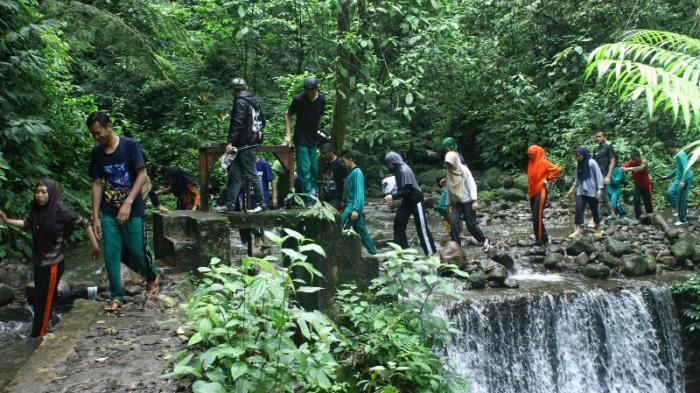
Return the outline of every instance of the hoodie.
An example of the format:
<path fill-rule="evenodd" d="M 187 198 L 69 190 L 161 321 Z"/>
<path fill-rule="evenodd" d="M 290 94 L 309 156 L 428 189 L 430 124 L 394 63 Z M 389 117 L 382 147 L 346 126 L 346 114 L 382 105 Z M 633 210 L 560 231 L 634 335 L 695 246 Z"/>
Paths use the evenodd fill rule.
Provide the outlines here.
<path fill-rule="evenodd" d="M 545 180 L 551 181 L 558 177 L 561 171 L 560 167 L 548 161 L 544 150 L 541 146 L 535 145 L 531 145 L 526 152 L 533 155 L 534 159 L 529 160 L 527 170 L 529 181 L 528 191 L 530 197 L 533 197 L 543 190 Z"/>
<path fill-rule="evenodd" d="M 410 167 L 406 164 L 398 153 L 391 151 L 385 155 L 385 161 L 394 164 L 393 173 L 396 180 L 396 190 L 391 194 L 395 198 L 400 198 L 413 189 L 419 192 L 421 191 L 416 178 Z"/>

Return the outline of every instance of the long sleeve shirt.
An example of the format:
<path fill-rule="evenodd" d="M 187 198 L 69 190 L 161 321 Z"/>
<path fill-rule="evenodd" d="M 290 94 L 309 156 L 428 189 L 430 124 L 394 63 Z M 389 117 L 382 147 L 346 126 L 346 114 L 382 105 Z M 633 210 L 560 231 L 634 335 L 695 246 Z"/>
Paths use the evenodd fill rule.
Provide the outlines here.
<path fill-rule="evenodd" d="M 354 167 L 348 174 L 345 182 L 344 195 L 346 203 L 345 207 L 341 216 L 341 221 L 344 222 L 348 219 L 353 211 L 355 211 L 359 214 L 363 213 L 365 198 L 365 189 L 363 173 L 359 167 Z"/>
<path fill-rule="evenodd" d="M 592 159 L 589 159 L 589 166 L 590 176 L 585 180 L 576 179 L 576 195 L 584 195 L 590 197 L 597 197 L 597 191 L 604 188 L 603 176 L 598 165 L 596 161 Z"/>
<path fill-rule="evenodd" d="M 675 177 L 675 182 L 682 182 L 691 183 L 693 180 L 693 172 L 689 167 L 689 163 L 687 154 L 683 151 L 680 151 L 675 155 L 676 167 L 667 177 Z"/>

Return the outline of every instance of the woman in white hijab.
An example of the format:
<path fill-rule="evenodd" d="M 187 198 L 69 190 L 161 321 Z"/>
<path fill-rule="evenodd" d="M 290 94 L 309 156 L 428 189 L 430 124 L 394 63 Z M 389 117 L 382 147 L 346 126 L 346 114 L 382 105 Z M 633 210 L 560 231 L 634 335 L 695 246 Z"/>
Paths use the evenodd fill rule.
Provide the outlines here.
<path fill-rule="evenodd" d="M 448 202 L 450 206 L 450 213 L 449 218 L 451 230 L 451 239 L 461 244 L 460 237 L 461 225 L 460 221 L 463 217 L 469 232 L 482 245 L 484 252 L 488 252 L 490 248 L 490 241 L 485 236 L 477 223 L 476 211 L 478 208 L 477 187 L 474 179 L 468 167 L 460 162 L 459 154 L 451 151 L 446 154 L 445 159 L 445 164 L 447 171 L 446 183 L 447 189 Z"/>

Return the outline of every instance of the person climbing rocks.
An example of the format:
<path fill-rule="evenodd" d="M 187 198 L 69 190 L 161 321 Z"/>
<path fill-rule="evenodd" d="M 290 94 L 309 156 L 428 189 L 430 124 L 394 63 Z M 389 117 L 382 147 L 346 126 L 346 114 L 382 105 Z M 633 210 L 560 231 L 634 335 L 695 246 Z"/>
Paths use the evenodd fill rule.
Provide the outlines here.
<path fill-rule="evenodd" d="M 449 151 L 445 156 L 444 160 L 447 171 L 446 182 L 448 202 L 450 206 L 449 221 L 451 230 L 450 235 L 451 239 L 461 245 L 460 231 L 461 233 L 461 220 L 464 219 L 468 231 L 482 246 L 484 252 L 490 251 L 490 242 L 478 225 L 477 221 L 476 210 L 478 210 L 478 196 L 476 183 L 469 168 L 465 165 L 460 163 L 459 154 L 455 151 Z"/>
<path fill-rule="evenodd" d="M 133 139 L 115 135 L 112 128 L 112 123 L 106 110 L 90 114 L 87 120 L 87 125 L 92 135 L 99 143 L 92 148 L 89 174 L 92 180 L 92 224 L 97 238 L 104 241 L 104 259 L 110 285 L 111 300 L 105 311 L 114 311 L 122 305 L 123 291 L 121 283 L 121 275 L 122 245 L 126 246 L 129 252 L 129 259 L 135 264 L 134 269 L 147 280 L 147 294 L 154 295 L 158 294 L 160 289 L 160 279 L 147 245 L 147 240 L 144 219 L 145 204 L 141 191 L 147 175 L 145 164 L 139 144 Z"/>
<path fill-rule="evenodd" d="M 527 148 L 528 164 L 527 170 L 528 178 L 528 190 L 535 241 L 535 245 L 539 246 L 548 244 L 550 239 L 544 225 L 544 210 L 548 195 L 548 182 L 552 182 L 561 174 L 561 168 L 547 160 L 545 150 L 540 146 L 536 145 L 532 145 Z"/>
<path fill-rule="evenodd" d="M 291 132 L 291 116 L 296 116 L 293 139 L 296 151 L 296 165 L 302 188 L 296 190 L 297 192 L 311 195 L 317 192 L 318 162 L 318 151 L 319 133 L 321 129 L 321 122 L 325 111 L 326 101 L 324 94 L 319 91 L 319 81 L 314 77 L 306 77 L 303 82 L 304 92 L 294 96 L 285 116 L 286 133 L 284 144 L 289 146 L 292 141 Z"/>
<path fill-rule="evenodd" d="M 626 209 L 622 206 L 621 201 L 624 182 L 625 177 L 617 159 L 615 159 L 615 165 L 612 171 L 611 181 L 606 186 L 606 191 L 609 202 L 617 217 L 622 217 L 626 215 Z"/>
<path fill-rule="evenodd" d="M 612 180 L 612 173 L 617 164 L 617 160 L 615 154 L 612 144 L 607 142 L 607 131 L 601 130 L 596 133 L 597 146 L 594 154 L 594 158 L 604 177 L 604 184 L 609 185 Z M 601 196 L 600 204 L 607 208 L 611 215 L 616 216 L 617 213 L 612 206 L 608 198 L 608 194 L 604 191 Z M 592 219 L 589 226 L 595 227 L 595 224 Z"/>
<path fill-rule="evenodd" d="M 441 147 L 445 150 L 445 154 L 449 152 L 454 152 L 458 153 L 460 162 L 461 164 L 465 164 L 465 160 L 462 154 L 458 152 L 458 147 L 457 143 L 455 139 L 451 137 L 445 137 L 441 143 Z"/>
<path fill-rule="evenodd" d="M 641 204 L 643 200 L 646 214 L 650 214 L 654 212 L 653 203 L 652 182 L 649 174 L 648 165 L 642 160 L 640 151 L 635 149 L 631 154 L 631 159 L 622 166 L 622 170 L 625 172 L 631 171 L 634 184 L 634 191 L 633 195 L 634 199 L 634 208 L 635 218 L 639 219 L 642 213 Z"/>
<path fill-rule="evenodd" d="M 172 193 L 177 199 L 176 206 L 178 210 L 199 210 L 201 203 L 201 199 L 195 183 L 191 176 L 185 172 L 181 167 L 171 167 L 166 169 L 166 176 L 167 186 L 157 192 L 159 194 Z"/>
<path fill-rule="evenodd" d="M 397 210 L 394 221 L 394 242 L 404 248 L 408 248 L 408 241 L 406 235 L 406 229 L 409 217 L 413 215 L 417 233 L 422 249 L 426 255 L 431 255 L 437 251 L 425 217 L 423 202 L 424 197 L 417 180 L 411 168 L 406 164 L 398 153 L 391 151 L 385 155 L 385 164 L 389 171 L 393 173 L 396 183 L 396 188 L 392 193 L 385 196 L 384 200 L 389 203 L 396 199 L 401 201 Z"/>
<path fill-rule="evenodd" d="M 340 154 L 339 160 L 347 172 L 344 191 L 345 205 L 341 215 L 341 219 L 344 229 L 351 227 L 354 231 L 360 235 L 361 242 L 368 252 L 372 255 L 376 254 L 376 248 L 374 242 L 369 233 L 365 224 L 364 215 L 365 188 L 363 171 L 356 165 L 354 155 L 348 150 L 343 150 Z"/>
<path fill-rule="evenodd" d="M 593 219 L 596 238 L 601 239 L 604 235 L 604 231 L 600 228 L 601 218 L 598 206 L 605 185 L 603 176 L 596 161 L 590 157 L 588 149 L 583 146 L 578 146 L 576 150 L 577 169 L 575 182 L 567 194 L 567 196 L 576 191 L 575 216 L 575 220 L 576 230 L 568 237 L 573 238 L 579 238 L 583 233 L 584 212 L 587 205 L 590 209 Z"/>
<path fill-rule="evenodd" d="M 40 181 L 35 185 L 34 196 L 29 208 L 29 213 L 26 219 L 11 219 L 4 212 L 0 211 L 0 223 L 21 228 L 32 235 L 33 264 L 35 292 L 33 307 L 34 312 L 31 336 L 36 337 L 44 336 L 47 332 L 54 303 L 69 303 L 78 298 L 95 298 L 97 291 L 97 287 L 91 287 L 75 290 L 65 291 L 58 291 L 58 286 L 65 267 L 65 259 L 63 247 L 63 241 L 69 237 L 76 226 L 82 227 L 85 231 L 90 242 L 92 251 L 91 256 L 93 260 L 97 260 L 100 254 L 100 248 L 92 228 L 88 221 L 66 206 L 63 200 L 57 183 L 49 178 Z"/>
<path fill-rule="evenodd" d="M 331 143 L 324 143 L 320 149 L 320 155 L 322 162 L 320 172 L 320 192 L 319 199 L 329 203 L 338 211 L 342 210 L 343 189 L 346 176 L 346 169 L 337 156 Z"/>
<path fill-rule="evenodd" d="M 678 226 L 687 224 L 688 220 L 687 216 L 688 210 L 688 196 L 690 188 L 692 188 L 694 180 L 692 169 L 690 168 L 687 154 L 678 148 L 674 140 L 667 140 L 664 145 L 667 151 L 670 155 L 674 156 L 676 165 L 669 175 L 663 177 L 664 180 L 675 178 L 667 191 L 667 196 L 669 203 L 671 203 L 677 211 L 678 219 L 674 224 Z"/>
<path fill-rule="evenodd" d="M 249 180 L 255 190 L 256 202 L 256 207 L 246 212 L 251 213 L 259 213 L 266 209 L 262 199 L 263 194 L 261 184 L 256 172 L 256 160 L 257 148 L 263 141 L 263 135 L 266 122 L 262 108 L 256 96 L 248 90 L 246 82 L 241 78 L 234 78 L 232 82 L 233 92 L 235 96 L 231 116 L 229 131 L 225 153 L 230 154 L 235 154 L 235 158 L 228 168 L 231 183 L 229 189 L 227 186 L 227 195 L 225 205 L 216 207 L 216 212 L 225 213 L 235 211 L 235 204 L 241 188 L 244 174 Z"/>

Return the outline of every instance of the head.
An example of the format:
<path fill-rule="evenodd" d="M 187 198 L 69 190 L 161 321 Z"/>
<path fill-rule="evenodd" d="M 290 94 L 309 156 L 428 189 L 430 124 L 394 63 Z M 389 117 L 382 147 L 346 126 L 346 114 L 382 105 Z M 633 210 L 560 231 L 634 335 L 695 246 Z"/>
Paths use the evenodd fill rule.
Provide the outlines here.
<path fill-rule="evenodd" d="M 403 160 L 399 154 L 393 151 L 389 151 L 385 156 L 385 164 L 388 170 L 393 171 L 396 167 L 401 165 L 403 164 Z"/>
<path fill-rule="evenodd" d="M 638 149 L 633 149 L 631 153 L 631 159 L 634 161 L 641 161 L 641 154 Z"/>
<path fill-rule="evenodd" d="M 104 145 L 113 139 L 114 135 L 111 120 L 107 111 L 98 111 L 89 115 L 86 122 L 88 128 L 93 136 L 99 143 Z"/>
<path fill-rule="evenodd" d="M 322 160 L 327 163 L 333 161 L 336 157 L 334 149 L 332 145 L 332 144 L 327 142 L 322 145 L 320 149 L 320 155 Z"/>
<path fill-rule="evenodd" d="M 41 181 L 36 184 L 34 192 L 34 201 L 37 205 L 42 207 L 48 204 L 50 196 L 48 190 L 48 186 L 45 181 Z"/>
<path fill-rule="evenodd" d="M 246 82 L 244 79 L 240 78 L 234 78 L 231 82 L 233 92 L 235 96 L 237 96 L 244 92 L 248 91 L 248 87 Z"/>
<path fill-rule="evenodd" d="M 354 168 L 356 164 L 355 165 L 355 160 L 354 155 L 351 151 L 347 150 L 343 150 L 340 154 L 339 158 L 342 165 L 348 170 Z"/>
<path fill-rule="evenodd" d="M 604 144 L 607 140 L 607 135 L 606 131 L 601 130 L 596 133 L 596 139 L 598 144 Z"/>
<path fill-rule="evenodd" d="M 677 145 L 675 141 L 671 139 L 665 141 L 664 146 L 666 150 L 669 154 L 674 154 L 676 153 L 678 149 Z"/>
<path fill-rule="evenodd" d="M 528 159 L 533 162 L 539 160 L 539 159 L 544 158 L 545 154 L 544 149 L 541 147 L 537 145 L 532 145 L 528 147 L 527 152 Z"/>
<path fill-rule="evenodd" d="M 460 168 L 461 163 L 460 162 L 458 153 L 454 151 L 449 151 L 445 156 L 444 162 L 446 167 L 448 171 L 454 171 Z"/>
<path fill-rule="evenodd" d="M 308 100 L 314 101 L 317 98 L 319 90 L 319 82 L 315 77 L 311 76 L 304 79 L 303 83 L 304 93 Z"/>
<path fill-rule="evenodd" d="M 457 151 L 458 147 L 456 142 L 454 138 L 450 137 L 446 137 L 441 143 L 441 147 L 447 151 L 448 152 L 453 151 Z"/>
<path fill-rule="evenodd" d="M 591 158 L 587 148 L 581 145 L 577 147 L 576 152 L 576 161 L 580 163 L 586 161 Z"/>

